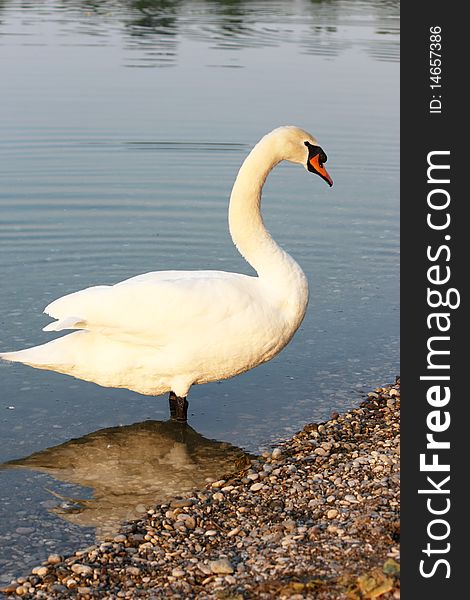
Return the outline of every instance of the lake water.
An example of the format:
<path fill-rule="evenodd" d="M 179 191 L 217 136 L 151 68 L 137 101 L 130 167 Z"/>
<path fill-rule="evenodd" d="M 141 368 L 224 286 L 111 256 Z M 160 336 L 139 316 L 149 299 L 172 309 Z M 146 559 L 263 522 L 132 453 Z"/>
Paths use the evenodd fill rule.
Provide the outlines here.
<path fill-rule="evenodd" d="M 147 503 L 204 483 L 204 477 L 217 477 L 245 451 L 258 452 L 313 421 L 358 404 L 365 390 L 393 380 L 399 371 L 399 258 L 398 191 L 399 3 L 394 1 L 193 1 L 4 1 L 0 3 L 1 138 L 0 143 L 0 349 L 13 350 L 45 342 L 52 336 L 40 330 L 50 321 L 41 311 L 54 298 L 91 285 L 113 283 L 139 273 L 163 269 L 214 269 L 252 273 L 232 245 L 227 230 L 227 202 L 237 170 L 252 145 L 267 132 L 282 124 L 298 124 L 316 136 L 329 156 L 328 169 L 335 182 L 333 189 L 294 165 L 281 165 L 270 175 L 263 196 L 263 217 L 274 238 L 299 261 L 310 281 L 311 298 L 305 321 L 290 345 L 271 362 L 234 379 L 192 388 L 190 395 L 190 429 L 183 431 L 168 422 L 167 400 L 97 386 L 54 373 L 8 364 L 0 364 L 0 461 L 23 459 L 21 467 L 0 469 L 0 583 L 38 563 L 52 552 L 67 552 L 113 532 L 121 519 L 134 517 Z"/>

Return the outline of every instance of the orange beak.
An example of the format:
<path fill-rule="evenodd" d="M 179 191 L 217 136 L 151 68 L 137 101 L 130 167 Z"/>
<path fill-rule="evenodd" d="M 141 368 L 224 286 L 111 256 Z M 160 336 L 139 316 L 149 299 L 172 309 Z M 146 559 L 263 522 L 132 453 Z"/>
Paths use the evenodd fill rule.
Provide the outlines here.
<path fill-rule="evenodd" d="M 319 155 L 318 154 L 313 157 L 309 161 L 315 172 L 318 174 L 331 186 L 333 185 L 333 181 L 323 165 L 320 165 L 319 159 Z"/>

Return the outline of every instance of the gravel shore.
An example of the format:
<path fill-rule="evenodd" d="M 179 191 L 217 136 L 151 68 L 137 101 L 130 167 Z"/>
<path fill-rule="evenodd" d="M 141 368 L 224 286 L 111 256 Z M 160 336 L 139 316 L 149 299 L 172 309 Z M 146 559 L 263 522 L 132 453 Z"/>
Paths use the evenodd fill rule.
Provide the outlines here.
<path fill-rule="evenodd" d="M 94 598 L 163 598 L 235 600 L 254 599 L 346 599 L 399 598 L 399 425 L 400 387 L 398 379 L 395 384 L 375 389 L 359 407 L 341 415 L 335 414 L 325 423 L 309 424 L 299 433 L 262 456 L 239 466 L 239 471 L 165 504 L 154 507 L 140 520 L 127 524 L 114 539 L 79 551 L 68 557 L 52 555 L 27 576 L 19 578 L 0 591 L 9 596 L 27 598 L 75 598 L 83 600 Z"/>

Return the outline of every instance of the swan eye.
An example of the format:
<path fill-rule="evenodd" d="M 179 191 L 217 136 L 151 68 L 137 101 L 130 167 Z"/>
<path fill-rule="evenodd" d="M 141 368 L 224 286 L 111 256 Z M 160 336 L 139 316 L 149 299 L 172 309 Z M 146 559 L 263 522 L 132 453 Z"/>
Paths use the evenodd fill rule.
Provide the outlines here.
<path fill-rule="evenodd" d="M 314 145 L 307 141 L 303 142 L 307 147 L 309 151 L 308 157 L 308 161 L 309 161 L 316 156 L 318 156 L 318 159 L 320 163 L 326 162 L 326 155 L 322 148 L 319 146 Z"/>

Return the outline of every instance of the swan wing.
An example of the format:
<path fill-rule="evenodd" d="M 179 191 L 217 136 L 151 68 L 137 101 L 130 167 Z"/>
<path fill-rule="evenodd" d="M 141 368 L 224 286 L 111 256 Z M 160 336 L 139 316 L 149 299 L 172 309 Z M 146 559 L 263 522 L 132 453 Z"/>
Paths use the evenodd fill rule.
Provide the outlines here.
<path fill-rule="evenodd" d="M 59 331 L 65 329 L 81 329 L 103 334 L 123 342 L 155 346 L 163 346 L 180 334 L 195 335 L 243 313 L 245 320 L 253 305 L 257 278 L 238 274 L 219 271 L 205 271 L 185 272 L 169 271 L 141 275 L 112 286 L 95 286 L 59 298 L 46 307 L 44 312 L 57 320 L 44 328 L 48 331 Z"/>

